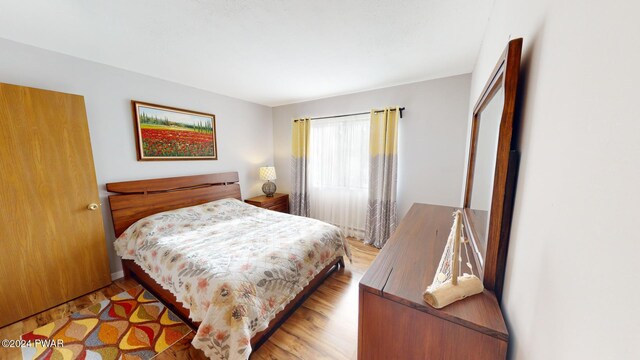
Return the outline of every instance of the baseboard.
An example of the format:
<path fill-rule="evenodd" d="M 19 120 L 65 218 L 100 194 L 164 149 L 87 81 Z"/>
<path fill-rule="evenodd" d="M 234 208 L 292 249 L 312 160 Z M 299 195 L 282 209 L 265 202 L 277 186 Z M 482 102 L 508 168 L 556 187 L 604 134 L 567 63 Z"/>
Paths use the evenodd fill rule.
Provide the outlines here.
<path fill-rule="evenodd" d="M 113 281 L 120 278 L 124 277 L 124 273 L 123 270 L 122 270 L 115 272 L 111 274 L 111 277 L 112 281 Z"/>

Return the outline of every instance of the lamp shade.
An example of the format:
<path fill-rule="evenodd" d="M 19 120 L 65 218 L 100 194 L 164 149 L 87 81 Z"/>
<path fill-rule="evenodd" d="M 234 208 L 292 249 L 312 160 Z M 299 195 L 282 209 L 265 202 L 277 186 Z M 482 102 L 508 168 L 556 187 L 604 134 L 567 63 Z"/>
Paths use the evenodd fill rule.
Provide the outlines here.
<path fill-rule="evenodd" d="M 261 180 L 275 180 L 276 178 L 276 172 L 274 167 L 263 167 L 259 168 L 259 175 Z"/>

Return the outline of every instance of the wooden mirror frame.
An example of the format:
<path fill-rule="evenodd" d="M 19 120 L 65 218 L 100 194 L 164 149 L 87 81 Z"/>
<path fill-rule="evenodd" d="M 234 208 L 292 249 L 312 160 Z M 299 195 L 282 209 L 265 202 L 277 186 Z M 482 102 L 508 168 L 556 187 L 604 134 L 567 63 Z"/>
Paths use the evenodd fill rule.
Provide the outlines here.
<path fill-rule="evenodd" d="M 521 57 L 522 39 L 518 38 L 510 41 L 500 58 L 473 109 L 472 125 L 469 149 L 463 208 L 463 218 L 467 235 L 472 243 L 474 255 L 486 289 L 494 291 L 500 300 L 504 276 L 515 186 L 515 176 L 517 169 L 518 155 L 512 143 L 512 134 Z M 479 128 L 480 114 L 501 87 L 504 91 L 504 103 L 500 123 L 490 211 L 488 225 L 488 233 L 484 259 L 480 259 L 478 236 L 475 225 L 477 221 L 469 206 L 471 201 L 476 150 Z"/>

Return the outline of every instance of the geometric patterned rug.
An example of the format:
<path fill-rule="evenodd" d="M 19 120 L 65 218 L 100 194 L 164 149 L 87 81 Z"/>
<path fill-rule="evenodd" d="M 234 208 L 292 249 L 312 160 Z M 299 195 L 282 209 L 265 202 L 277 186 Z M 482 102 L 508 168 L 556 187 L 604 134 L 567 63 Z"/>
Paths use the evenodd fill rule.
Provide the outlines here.
<path fill-rule="evenodd" d="M 170 311 L 149 292 L 140 286 L 88 307 L 65 318 L 54 321 L 22 336 L 23 341 L 30 342 L 31 346 L 22 348 L 23 359 L 38 359 L 65 360 L 69 359 L 140 360 L 150 359 L 171 346 L 190 333 L 191 329 L 180 319 Z"/>

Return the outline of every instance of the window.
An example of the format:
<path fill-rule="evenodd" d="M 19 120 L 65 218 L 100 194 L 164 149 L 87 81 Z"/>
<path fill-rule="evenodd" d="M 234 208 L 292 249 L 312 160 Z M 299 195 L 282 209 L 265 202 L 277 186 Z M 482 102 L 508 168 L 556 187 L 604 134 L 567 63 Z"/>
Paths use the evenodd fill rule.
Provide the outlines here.
<path fill-rule="evenodd" d="M 309 150 L 308 186 L 311 217 L 333 224 L 343 229 L 345 235 L 363 238 L 367 205 L 369 181 L 369 138 L 370 114 L 365 114 L 316 120 L 311 122 Z"/>

